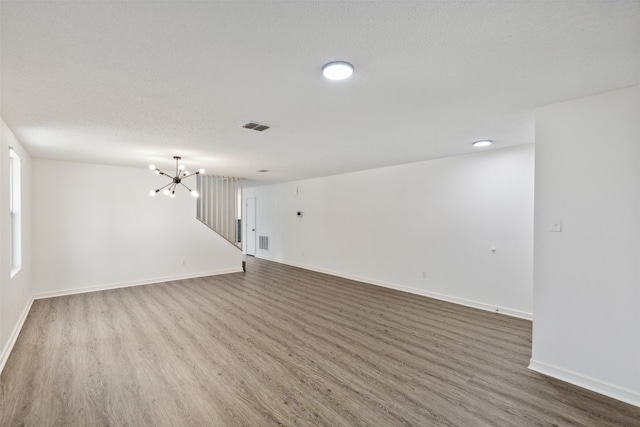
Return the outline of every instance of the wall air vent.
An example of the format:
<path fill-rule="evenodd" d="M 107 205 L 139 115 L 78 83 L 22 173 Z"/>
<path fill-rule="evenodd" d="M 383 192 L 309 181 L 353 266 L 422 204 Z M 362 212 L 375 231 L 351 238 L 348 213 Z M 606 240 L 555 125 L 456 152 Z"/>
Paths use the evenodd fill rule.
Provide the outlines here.
<path fill-rule="evenodd" d="M 269 248 L 269 240 L 268 236 L 259 236 L 259 249 L 264 250 L 268 250 Z"/>
<path fill-rule="evenodd" d="M 266 125 L 253 122 L 249 122 L 241 126 L 244 128 L 249 129 L 257 131 L 263 131 L 270 128 L 271 127 Z"/>

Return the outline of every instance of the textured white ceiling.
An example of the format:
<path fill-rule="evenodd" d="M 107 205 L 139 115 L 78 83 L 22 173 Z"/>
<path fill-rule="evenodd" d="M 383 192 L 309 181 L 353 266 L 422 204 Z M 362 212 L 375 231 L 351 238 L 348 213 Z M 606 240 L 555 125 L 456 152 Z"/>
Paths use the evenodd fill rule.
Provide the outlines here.
<path fill-rule="evenodd" d="M 204 167 L 208 173 L 239 176 L 263 182 L 286 181 L 399 164 L 472 152 L 471 141 L 493 138 L 494 149 L 534 142 L 534 108 L 640 83 L 640 1 L 583 1 L 347 2 L 54 2 L 0 2 L 1 115 L 34 157 L 140 167 L 153 163 L 170 169 L 173 155 L 182 155 L 188 167 Z M 330 82 L 321 77 L 321 66 L 333 60 L 347 60 L 356 67 L 350 81 Z M 240 126 L 250 120 L 273 126 L 265 132 L 248 131 Z"/>

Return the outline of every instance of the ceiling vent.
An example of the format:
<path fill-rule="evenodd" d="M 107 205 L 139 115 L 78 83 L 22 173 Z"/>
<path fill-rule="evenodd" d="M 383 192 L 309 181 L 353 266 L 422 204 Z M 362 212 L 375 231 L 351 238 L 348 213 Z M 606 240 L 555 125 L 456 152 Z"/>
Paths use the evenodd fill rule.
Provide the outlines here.
<path fill-rule="evenodd" d="M 249 129 L 257 131 L 263 131 L 270 128 L 271 127 L 266 125 L 253 122 L 249 122 L 241 126 L 244 128 Z"/>

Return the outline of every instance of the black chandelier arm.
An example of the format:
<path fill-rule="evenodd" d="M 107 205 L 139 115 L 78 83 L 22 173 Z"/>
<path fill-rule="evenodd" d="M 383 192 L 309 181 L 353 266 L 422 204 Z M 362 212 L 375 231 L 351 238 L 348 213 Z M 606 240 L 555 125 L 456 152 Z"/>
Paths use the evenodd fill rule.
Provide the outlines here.
<path fill-rule="evenodd" d="M 192 192 L 192 190 L 183 183 L 181 181 L 180 184 L 186 188 L 189 192 Z"/>
<path fill-rule="evenodd" d="M 156 193 L 165 188 L 171 185 L 172 184 L 174 183 L 172 182 L 169 183 L 165 185 L 166 186 L 161 187 L 154 191 L 156 192 Z"/>
<path fill-rule="evenodd" d="M 168 174 L 161 170 L 157 168 L 154 170 L 160 175 L 169 176 Z"/>

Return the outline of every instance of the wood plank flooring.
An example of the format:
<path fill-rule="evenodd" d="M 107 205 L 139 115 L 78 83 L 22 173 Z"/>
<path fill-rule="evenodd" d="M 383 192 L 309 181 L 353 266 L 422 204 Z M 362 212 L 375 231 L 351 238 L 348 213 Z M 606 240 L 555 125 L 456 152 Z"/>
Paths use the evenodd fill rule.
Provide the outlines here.
<path fill-rule="evenodd" d="M 5 426 L 417 426 L 640 426 L 640 409 L 529 371 L 531 322 L 521 320 L 256 259 L 248 259 L 248 272 L 39 300 L 35 302 L 0 379 L 0 425 Z"/>

